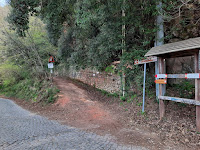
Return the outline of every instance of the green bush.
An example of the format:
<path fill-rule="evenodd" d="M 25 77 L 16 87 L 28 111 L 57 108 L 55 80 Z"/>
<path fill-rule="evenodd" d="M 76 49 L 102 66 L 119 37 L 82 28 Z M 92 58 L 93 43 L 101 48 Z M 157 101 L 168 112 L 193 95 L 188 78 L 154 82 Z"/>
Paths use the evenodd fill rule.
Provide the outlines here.
<path fill-rule="evenodd" d="M 6 96 L 10 97 L 14 97 L 22 99 L 29 101 L 36 102 L 53 103 L 56 99 L 57 98 L 56 96 L 59 91 L 56 87 L 54 87 L 50 81 L 38 79 L 39 78 L 25 78 L 27 79 L 20 80 L 16 83 L 11 86 L 1 86 L 1 94 L 3 94 Z"/>
<path fill-rule="evenodd" d="M 188 98 L 192 99 L 190 98 L 194 98 L 195 92 L 195 88 L 194 84 L 192 84 L 188 81 L 183 81 L 179 84 L 174 85 L 175 89 L 179 92 L 180 97 Z"/>
<path fill-rule="evenodd" d="M 120 96 L 120 98 L 122 101 L 126 101 L 126 97 L 122 96 Z"/>
<path fill-rule="evenodd" d="M 111 66 L 106 67 L 105 72 L 110 73 L 115 73 L 115 69 L 113 65 L 109 65 Z"/>
<path fill-rule="evenodd" d="M 20 73 L 21 69 L 17 66 L 12 63 L 7 61 L 8 62 L 4 62 L 6 63 L 0 65 L 0 77 L 2 81 L 3 86 L 7 87 L 11 85 L 15 84 L 20 77 Z"/>

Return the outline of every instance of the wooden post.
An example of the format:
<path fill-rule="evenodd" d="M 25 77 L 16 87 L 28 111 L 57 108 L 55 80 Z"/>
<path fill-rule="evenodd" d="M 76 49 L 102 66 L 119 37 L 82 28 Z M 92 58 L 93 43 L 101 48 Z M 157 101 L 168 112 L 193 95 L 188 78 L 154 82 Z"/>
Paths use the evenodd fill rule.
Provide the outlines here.
<path fill-rule="evenodd" d="M 195 79 L 195 100 L 200 101 L 200 79 Z M 200 132 L 200 106 L 196 106 L 196 123 L 197 131 Z M 195 64 L 195 73 L 200 73 L 199 66 L 199 50 L 195 55 L 194 60 L 195 58 L 194 64 L 195 62 L 194 66 Z"/>
<path fill-rule="evenodd" d="M 159 73 L 162 74 L 160 73 L 164 74 L 165 73 L 165 69 L 164 65 L 165 63 L 164 62 L 164 58 L 160 57 L 158 59 Z M 160 99 L 159 100 L 159 108 L 160 116 L 160 120 L 164 117 L 165 109 L 164 101 Z M 159 96 L 164 96 L 164 90 L 165 92 L 164 88 L 165 88 L 163 84 L 159 84 Z"/>

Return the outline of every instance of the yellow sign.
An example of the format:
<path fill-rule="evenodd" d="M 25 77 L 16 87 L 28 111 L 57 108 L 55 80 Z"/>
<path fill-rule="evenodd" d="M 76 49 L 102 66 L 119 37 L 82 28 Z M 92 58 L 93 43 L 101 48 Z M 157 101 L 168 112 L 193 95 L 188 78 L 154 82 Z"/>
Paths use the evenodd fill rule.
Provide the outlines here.
<path fill-rule="evenodd" d="M 159 84 L 167 84 L 167 80 L 165 79 L 159 79 L 154 81 L 156 82 L 154 83 Z"/>

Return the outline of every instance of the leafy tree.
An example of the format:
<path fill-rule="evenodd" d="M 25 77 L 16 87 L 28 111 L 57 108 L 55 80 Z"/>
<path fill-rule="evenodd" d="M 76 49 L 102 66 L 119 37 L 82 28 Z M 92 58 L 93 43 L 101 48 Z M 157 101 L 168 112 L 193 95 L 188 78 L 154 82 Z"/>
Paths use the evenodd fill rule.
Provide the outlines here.
<path fill-rule="evenodd" d="M 4 17 L 7 16 L 8 9 L 7 7 L 1 8 L 0 6 L 0 56 L 1 60 L 0 65 L 0 92 L 6 96 L 10 96 L 15 97 L 22 99 L 31 100 L 35 102 L 42 102 L 49 103 L 54 102 L 56 94 L 58 91 L 47 78 L 47 67 L 48 59 L 50 55 L 56 56 L 57 48 L 53 46 L 49 41 L 47 36 L 47 32 L 45 29 L 45 25 L 39 18 L 35 17 L 29 17 L 29 23 L 28 30 L 24 31 L 26 34 L 26 36 L 18 36 L 13 30 L 9 30 L 8 25 L 5 21 Z"/>
<path fill-rule="evenodd" d="M 6 30 L 2 33 L 6 36 L 6 39 L 4 39 L 4 43 L 6 46 L 6 50 L 4 54 L 5 54 L 6 58 L 15 64 L 25 68 L 31 72 L 35 72 L 36 74 L 41 73 L 47 74 L 46 73 L 46 66 L 50 55 L 56 55 L 55 50 L 56 52 L 56 48 L 51 45 L 48 40 L 47 35 L 45 28 L 45 26 L 38 18 L 32 17 L 31 16 L 29 26 L 29 30 L 25 33 L 27 33 L 27 37 L 20 37 L 15 34 L 15 32 L 12 32 L 8 30 Z"/>
<path fill-rule="evenodd" d="M 119 73 L 125 65 L 132 65 L 132 69 L 128 68 L 125 71 L 126 76 L 129 83 L 134 80 L 134 76 L 136 73 L 141 71 L 141 69 L 133 65 L 133 60 L 143 57 L 146 52 L 152 47 L 154 46 L 155 34 L 158 29 L 155 23 L 156 16 L 160 13 L 156 8 L 158 0 L 138 0 L 134 1 L 128 0 L 101 0 L 86 0 L 82 1 L 78 0 L 27 0 L 9 0 L 12 10 L 8 18 L 9 22 L 19 35 L 24 36 L 28 36 L 29 20 L 30 15 L 35 15 L 41 18 L 46 25 L 47 33 L 49 39 L 58 49 L 60 59 L 68 65 L 72 65 L 78 68 L 94 67 L 100 70 L 104 70 L 108 66 L 114 61 L 120 60 L 120 67 L 118 68 Z M 187 13 L 194 11 L 199 7 L 198 2 L 194 0 L 190 1 L 172 0 L 161 0 L 163 4 L 163 12 L 162 14 L 165 20 L 165 42 L 168 42 L 170 38 L 177 37 L 181 37 L 181 39 L 188 38 L 186 30 L 190 31 L 197 30 L 199 22 L 195 15 L 188 16 Z M 123 37 L 122 32 L 122 25 L 126 24 L 125 43 L 125 48 L 122 42 Z M 191 32 L 190 33 L 189 37 L 194 37 L 200 34 Z M 122 10 L 124 10 L 126 15 L 124 18 L 122 15 Z M 192 17 L 196 23 L 189 24 L 192 22 Z M 180 34 L 184 30 L 184 35 Z M 124 48 L 125 52 L 121 53 Z M 176 17 L 179 21 L 177 22 Z"/>

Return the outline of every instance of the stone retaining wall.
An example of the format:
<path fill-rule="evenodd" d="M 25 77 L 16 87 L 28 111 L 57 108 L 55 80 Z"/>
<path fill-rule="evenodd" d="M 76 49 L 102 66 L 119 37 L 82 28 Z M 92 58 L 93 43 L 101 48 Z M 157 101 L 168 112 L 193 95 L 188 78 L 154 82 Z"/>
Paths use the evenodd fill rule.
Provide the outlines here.
<path fill-rule="evenodd" d="M 85 83 L 100 89 L 102 89 L 112 93 L 119 92 L 120 90 L 120 85 L 121 83 L 120 76 L 111 73 L 101 72 L 100 72 L 88 69 L 77 71 L 70 69 L 68 76 L 71 78 L 73 78 L 81 81 Z"/>

